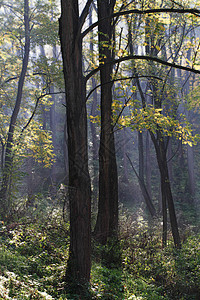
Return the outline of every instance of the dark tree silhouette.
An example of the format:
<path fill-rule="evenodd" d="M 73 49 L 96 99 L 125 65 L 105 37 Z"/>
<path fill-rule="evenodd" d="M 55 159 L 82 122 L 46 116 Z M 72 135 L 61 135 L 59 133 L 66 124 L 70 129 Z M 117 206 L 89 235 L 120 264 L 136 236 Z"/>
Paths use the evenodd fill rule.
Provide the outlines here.
<path fill-rule="evenodd" d="M 115 147 L 113 127 L 112 122 L 112 99 L 113 101 L 112 88 L 113 84 L 112 79 L 112 64 L 108 64 L 112 59 L 114 27 L 110 18 L 104 18 L 112 15 L 116 1 L 97 1 L 99 25 L 98 24 L 99 40 L 99 58 L 100 64 L 106 64 L 105 68 L 100 69 L 101 95 L 101 131 L 100 138 L 99 161 L 99 193 L 98 214 L 95 229 L 95 236 L 100 243 L 105 244 L 109 237 L 113 237 L 117 235 L 118 227 L 118 180 Z"/>
<path fill-rule="evenodd" d="M 69 188 L 68 192 L 70 208 L 70 250 L 66 276 L 66 282 L 68 287 L 74 288 L 77 292 L 82 284 L 88 282 L 90 277 L 91 259 L 91 231 L 90 227 L 91 213 L 91 193 L 90 178 L 88 170 L 88 156 L 87 133 L 86 93 L 86 89 L 85 82 L 82 71 L 82 42 L 80 32 L 88 12 L 91 1 L 88 1 L 81 15 L 79 17 L 79 9 L 78 0 L 61 0 L 61 15 L 59 25 L 59 33 L 60 37 L 63 62 L 63 68 L 65 84 L 66 98 L 67 125 L 68 141 L 69 182 Z"/>

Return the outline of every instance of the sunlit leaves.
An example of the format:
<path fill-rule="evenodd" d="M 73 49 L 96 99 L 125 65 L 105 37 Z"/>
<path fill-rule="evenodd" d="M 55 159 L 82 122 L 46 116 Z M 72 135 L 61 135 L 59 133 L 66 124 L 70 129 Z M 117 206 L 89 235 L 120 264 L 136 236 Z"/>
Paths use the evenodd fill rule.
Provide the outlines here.
<path fill-rule="evenodd" d="M 185 98 L 185 104 L 188 110 L 192 110 L 197 111 L 199 112 L 200 106 L 200 87 L 198 85 L 198 81 L 196 82 L 197 86 L 192 89 Z"/>
<path fill-rule="evenodd" d="M 63 85 L 62 73 L 60 63 L 57 58 L 53 58 L 52 49 L 58 42 L 58 23 L 57 25 L 58 11 L 55 5 L 55 1 L 45 1 L 37 0 L 30 3 L 29 20 L 31 51 L 29 59 L 28 67 L 23 88 L 23 92 L 21 106 L 17 120 L 15 124 L 13 149 L 14 159 L 18 161 L 28 156 L 33 157 L 38 163 L 42 163 L 44 167 L 50 167 L 54 160 L 51 132 L 43 129 L 41 122 L 42 114 L 49 109 L 53 103 L 50 96 L 44 96 L 44 94 L 48 94 L 53 83 L 58 82 L 59 88 Z M 7 0 L 9 1 L 2 1 L 2 6 L 0 12 L 0 95 L 1 93 L 0 104 L 1 111 L 0 116 L 0 133 L 1 143 L 5 145 L 7 137 L 10 120 L 16 100 L 17 91 L 24 53 L 25 32 L 24 31 L 24 1 Z M 35 103 L 37 98 L 39 98 L 38 108 L 28 128 L 23 132 L 22 128 L 26 125 L 35 108 Z M 40 50 L 46 44 L 46 52 L 48 52 L 48 58 L 39 56 Z"/>
<path fill-rule="evenodd" d="M 64 86 L 62 69 L 62 65 L 61 61 L 57 58 L 51 57 L 53 56 L 52 51 L 53 50 L 49 49 L 48 50 L 49 57 L 41 55 L 36 59 L 32 59 L 33 67 L 33 74 L 39 74 L 37 76 L 33 75 L 33 80 L 37 81 L 38 85 L 42 83 L 41 78 L 43 78 L 43 84 L 46 85 L 47 90 L 47 92 L 52 83 L 60 89 Z"/>
<path fill-rule="evenodd" d="M 145 108 L 139 109 L 132 107 L 130 110 L 132 115 L 128 116 L 123 116 L 119 118 L 118 123 L 121 127 L 127 126 L 131 127 L 132 130 L 136 130 L 140 132 L 147 130 L 155 134 L 158 132 L 161 132 L 163 136 L 174 137 L 177 139 L 181 140 L 182 143 L 192 146 L 192 144 L 196 144 L 199 139 L 199 135 L 193 135 L 192 132 L 191 126 L 184 116 L 182 116 L 182 122 L 169 116 L 162 113 L 162 109 L 156 109 L 150 105 Z"/>
<path fill-rule="evenodd" d="M 52 136 L 50 131 L 42 129 L 42 127 L 40 123 L 34 122 L 33 124 L 29 126 L 25 133 L 21 136 L 22 135 L 19 135 L 19 139 L 16 143 L 15 147 L 16 155 L 23 157 L 32 157 L 34 158 L 36 162 L 41 164 L 46 168 L 50 168 L 55 159 L 55 155 L 53 151 Z"/>

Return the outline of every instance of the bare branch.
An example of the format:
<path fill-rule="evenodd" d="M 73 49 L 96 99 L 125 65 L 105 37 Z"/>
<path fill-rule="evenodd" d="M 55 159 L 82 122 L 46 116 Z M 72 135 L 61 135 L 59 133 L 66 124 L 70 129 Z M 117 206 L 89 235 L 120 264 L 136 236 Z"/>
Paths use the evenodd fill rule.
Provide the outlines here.
<path fill-rule="evenodd" d="M 37 73 L 30 74 L 26 74 L 25 78 L 26 77 L 29 77 L 33 75 L 34 76 L 38 75 L 43 76 L 48 76 L 48 74 L 43 72 L 35 72 Z M 2 83 L 1 86 L 2 86 L 7 83 L 14 80 L 19 79 L 20 75 L 16 76 L 9 78 Z"/>
<path fill-rule="evenodd" d="M 142 55 L 130 55 L 128 56 L 122 57 L 118 59 L 114 59 L 114 60 L 104 64 L 93 70 L 85 77 L 86 82 L 91 76 L 92 76 L 97 73 L 100 69 L 104 68 L 107 64 L 114 64 L 112 65 L 119 63 L 130 60 L 142 60 L 153 61 L 161 64 L 166 66 L 191 72 L 198 74 L 200 74 L 200 70 L 194 69 L 193 67 L 191 68 L 186 66 L 182 66 L 177 64 L 168 62 L 161 59 L 157 57 Z"/>
<path fill-rule="evenodd" d="M 139 182 L 139 183 L 141 190 L 143 196 L 150 213 L 151 213 L 152 217 L 155 217 L 156 213 L 156 211 L 151 199 L 151 198 L 145 184 L 144 180 L 142 180 L 134 167 L 132 162 L 128 154 L 126 152 L 126 155 L 135 174 Z"/>
<path fill-rule="evenodd" d="M 83 26 L 86 18 L 87 17 L 90 6 L 93 1 L 94 0 L 88 0 L 83 10 L 79 19 L 80 20 L 79 23 L 79 30 L 80 32 Z"/>
<path fill-rule="evenodd" d="M 96 85 L 95 88 L 92 89 L 88 94 L 86 98 L 86 102 L 88 99 L 95 90 L 103 85 L 110 84 L 108 83 L 113 83 L 119 81 L 132 79 L 137 77 L 135 76 L 129 76 L 131 77 L 126 77 L 114 79 L 103 84 Z M 138 76 L 138 78 L 147 78 L 151 77 L 152 79 L 152 77 L 158 80 L 162 80 L 162 79 L 156 76 Z"/>
<path fill-rule="evenodd" d="M 159 13 L 171 13 L 188 14 L 192 14 L 198 17 L 200 16 L 200 10 L 196 9 L 192 9 L 188 8 L 189 9 L 164 8 L 161 8 L 157 9 L 151 9 L 143 10 L 135 9 L 127 11 L 121 11 L 113 14 L 108 17 L 106 17 L 94 23 L 90 26 L 83 32 L 81 36 L 83 38 L 93 29 L 98 26 L 99 22 L 100 22 L 108 18 L 113 18 L 126 15 L 133 14 L 139 14 L 141 15 Z"/>
<path fill-rule="evenodd" d="M 43 94 L 38 97 L 37 98 L 34 109 L 28 121 L 24 127 L 22 128 L 20 136 L 21 138 L 21 136 L 24 131 L 29 125 L 34 117 L 35 113 L 36 113 L 37 109 L 40 99 L 44 98 L 46 96 L 50 95 L 61 94 L 65 92 L 53 92 L 55 93 L 51 93 Z"/>

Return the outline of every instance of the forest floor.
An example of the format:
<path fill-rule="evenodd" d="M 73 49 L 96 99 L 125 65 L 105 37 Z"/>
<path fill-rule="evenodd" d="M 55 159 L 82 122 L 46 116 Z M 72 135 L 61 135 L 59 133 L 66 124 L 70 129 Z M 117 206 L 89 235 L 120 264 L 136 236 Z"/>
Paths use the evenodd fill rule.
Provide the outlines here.
<path fill-rule="evenodd" d="M 131 214 L 123 213 L 120 218 L 120 234 L 118 243 L 112 241 L 103 247 L 93 242 L 92 268 L 91 275 L 91 283 L 88 289 L 88 299 L 105 299 L 109 300 L 116 299 L 133 299 L 137 300 L 146 299 L 156 300 L 165 299 L 200 300 L 200 235 L 189 225 L 182 235 L 183 242 L 180 250 L 174 249 L 169 232 L 169 239 L 168 246 L 163 250 L 161 240 L 161 226 L 159 221 L 150 224 L 146 221 Z M 66 293 L 64 286 L 65 269 L 68 256 L 69 236 L 69 223 L 63 221 L 62 214 L 57 210 L 53 210 L 48 214 L 34 212 L 30 218 L 24 218 L 10 224 L 0 223 L 0 299 L 34 299 L 38 300 L 47 299 L 86 299 Z"/>

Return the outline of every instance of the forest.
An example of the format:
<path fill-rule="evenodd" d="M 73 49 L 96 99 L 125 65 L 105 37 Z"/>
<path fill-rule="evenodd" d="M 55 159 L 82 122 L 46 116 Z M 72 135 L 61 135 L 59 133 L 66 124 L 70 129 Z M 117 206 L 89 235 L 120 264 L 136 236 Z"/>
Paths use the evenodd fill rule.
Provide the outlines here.
<path fill-rule="evenodd" d="M 200 299 L 200 95 L 199 79 L 200 71 L 200 0 L 178 0 L 0 0 L 0 299 L 73 300 L 99 299 L 140 300 L 196 300 Z"/>

